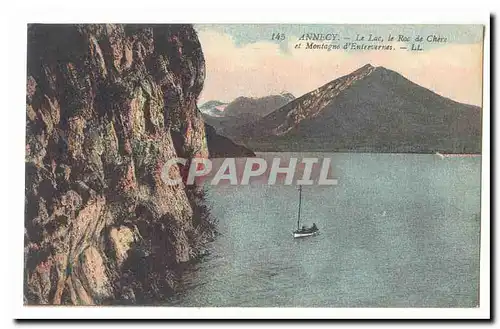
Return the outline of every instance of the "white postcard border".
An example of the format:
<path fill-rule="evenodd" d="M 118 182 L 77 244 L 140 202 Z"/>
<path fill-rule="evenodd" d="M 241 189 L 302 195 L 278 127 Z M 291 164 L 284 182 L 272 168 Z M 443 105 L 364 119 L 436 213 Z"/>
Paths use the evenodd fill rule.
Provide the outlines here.
<path fill-rule="evenodd" d="M 98 8 L 89 6 L 76 9 L 63 4 L 53 7 L 49 5 L 21 8 L 23 17 L 11 17 L 9 23 L 9 86 L 10 96 L 8 120 L 4 120 L 3 134 L 7 133 L 9 155 L 13 160 L 3 172 L 7 173 L 7 182 L 2 189 L 2 198 L 8 202 L 4 212 L 4 220 L 8 220 L 8 232 L 3 234 L 8 246 L 4 251 L 9 251 L 9 277 L 3 282 L 8 282 L 12 318 L 64 319 L 75 318 L 85 319 L 102 318 L 129 319 L 133 318 L 154 319 L 192 319 L 203 318 L 210 319 L 261 318 L 265 319 L 280 318 L 355 319 L 413 319 L 418 318 L 443 319 L 489 318 L 490 314 L 490 125 L 490 52 L 489 13 L 466 10 L 452 12 L 435 9 L 440 6 L 435 3 L 432 9 L 422 10 L 383 10 L 370 9 L 365 11 L 316 8 L 281 9 L 278 13 L 269 3 L 271 10 L 209 8 L 205 7 L 177 9 L 166 5 L 140 9 L 124 6 L 118 1 L 110 1 Z M 24 159 L 25 105 L 26 55 L 26 26 L 28 22 L 58 23 L 81 22 L 89 23 L 102 22 L 144 23 L 148 22 L 163 23 L 271 23 L 392 24 L 486 24 L 484 47 L 483 126 L 482 180 L 481 189 L 481 224 L 480 307 L 467 309 L 447 308 L 253 308 L 190 308 L 168 307 L 79 307 L 23 306 L 22 288 L 23 284 L 24 188 Z M 90 2 L 98 6 L 97 1 Z"/>

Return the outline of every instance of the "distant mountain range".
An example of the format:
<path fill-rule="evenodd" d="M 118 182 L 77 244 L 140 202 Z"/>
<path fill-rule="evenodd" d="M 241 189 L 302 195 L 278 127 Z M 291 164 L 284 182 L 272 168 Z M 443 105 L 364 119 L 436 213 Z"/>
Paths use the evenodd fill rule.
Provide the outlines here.
<path fill-rule="evenodd" d="M 351 73 L 332 81 L 296 99 L 292 99 L 270 113 L 264 114 L 270 108 L 262 109 L 250 106 L 240 106 L 234 113 L 253 115 L 253 119 L 245 123 L 230 120 L 231 128 L 226 127 L 221 131 L 255 151 L 331 151 L 342 152 L 451 153 L 481 153 L 481 108 L 457 102 L 439 95 L 410 81 L 398 73 L 385 68 L 366 65 Z M 236 104 L 245 104 L 248 102 L 237 99 Z"/>
<path fill-rule="evenodd" d="M 232 140 L 218 133 L 217 130 L 222 130 L 220 126 L 231 120 L 230 127 L 241 125 L 261 118 L 261 116 L 254 116 L 250 113 L 245 113 L 238 116 L 227 116 L 226 106 L 231 105 L 232 111 L 238 110 L 237 106 L 238 102 L 225 103 L 217 100 L 212 100 L 205 103 L 199 107 L 205 122 L 205 129 L 209 154 L 210 158 L 235 157 L 254 157 L 256 154 L 244 146 L 233 142 Z M 239 97 L 239 101 L 244 97 Z M 215 125 L 218 129 L 214 128 Z"/>
<path fill-rule="evenodd" d="M 229 103 L 225 103 L 215 100 L 204 103 L 199 108 L 206 123 L 212 126 L 220 134 L 229 137 L 238 135 L 237 131 L 232 131 L 242 125 L 256 121 L 277 109 L 287 104 L 295 98 L 291 93 L 283 92 L 277 95 L 272 95 L 259 98 L 239 97 Z"/>
<path fill-rule="evenodd" d="M 270 113 L 286 104 L 295 99 L 295 98 L 292 94 L 287 92 L 282 93 L 277 95 L 272 95 L 258 98 L 240 97 L 237 98 L 227 105 L 224 111 L 224 115 L 233 117 L 246 114 L 250 114 L 260 116 L 264 116 Z"/>
<path fill-rule="evenodd" d="M 217 116 L 222 116 L 224 110 L 227 105 L 228 104 L 217 100 L 213 100 L 205 103 L 199 107 L 199 109 L 202 113 L 210 116 L 214 116 L 219 117 Z"/>

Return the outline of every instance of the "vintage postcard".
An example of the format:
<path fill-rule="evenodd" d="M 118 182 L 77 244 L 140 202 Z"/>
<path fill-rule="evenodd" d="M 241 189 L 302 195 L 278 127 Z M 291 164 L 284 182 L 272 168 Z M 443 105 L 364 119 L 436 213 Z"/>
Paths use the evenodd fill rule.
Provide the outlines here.
<path fill-rule="evenodd" d="M 130 306 L 147 306 L 175 308 L 313 308 L 330 309 L 405 308 L 472 309 L 480 307 L 481 224 L 490 220 L 481 214 L 481 175 L 483 147 L 483 105 L 484 25 L 157 24 L 28 24 L 27 41 L 24 260 L 24 307 L 65 305 Z"/>

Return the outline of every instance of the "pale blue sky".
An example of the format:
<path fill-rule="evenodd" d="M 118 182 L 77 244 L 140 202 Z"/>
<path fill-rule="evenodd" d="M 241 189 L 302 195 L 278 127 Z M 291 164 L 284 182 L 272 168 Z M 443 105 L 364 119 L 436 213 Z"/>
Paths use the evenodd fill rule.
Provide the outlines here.
<path fill-rule="evenodd" d="M 447 43 L 462 44 L 468 44 L 477 43 L 481 41 L 483 37 L 483 25 L 381 25 L 377 24 L 371 25 L 335 25 L 313 24 L 306 25 L 294 24 L 196 24 L 195 29 L 199 31 L 211 30 L 230 35 L 237 46 L 242 46 L 260 41 L 271 41 L 271 35 L 277 32 L 284 33 L 288 36 L 298 37 L 304 33 L 337 33 L 343 36 L 349 36 L 353 38 L 358 34 L 362 34 L 366 35 L 371 33 L 386 38 L 390 34 L 395 35 L 402 34 L 413 39 L 419 35 L 425 37 L 432 35 L 437 35 L 447 38 Z M 431 44 L 426 44 L 426 50 L 444 45 L 443 43 L 435 43 Z M 276 41 L 272 41 L 282 46 L 282 50 L 286 51 L 287 43 Z"/>
<path fill-rule="evenodd" d="M 287 91 L 298 97 L 321 86 L 366 64 L 385 67 L 401 74 L 412 81 L 441 95 L 464 103 L 480 105 L 482 100 L 482 44 L 484 27 L 480 25 L 313 25 L 273 24 L 202 24 L 195 26 L 204 52 L 206 63 L 206 77 L 203 91 L 199 99 L 200 103 L 214 99 L 229 102 L 240 96 L 260 97 Z M 366 45 L 388 45 L 393 48 L 386 50 L 354 50 L 334 49 L 330 51 L 318 50 L 307 50 L 302 42 L 302 48 L 296 48 L 298 38 L 305 33 L 328 34 L 339 34 L 339 41 L 315 41 L 314 43 L 327 45 L 334 44 L 341 46 L 347 42 L 355 42 L 357 34 L 366 36 L 370 34 L 384 38 L 383 42 L 357 42 Z M 422 47 L 422 51 L 413 51 L 411 44 L 417 44 L 414 39 L 420 35 L 424 41 L 418 44 Z M 284 33 L 287 37 L 282 41 L 272 40 L 273 33 Z M 447 42 L 435 43 L 426 41 L 428 36 L 435 36 Z M 410 42 L 396 42 L 399 34 L 410 38 Z M 391 42 L 387 39 L 390 34 L 396 38 Z"/>

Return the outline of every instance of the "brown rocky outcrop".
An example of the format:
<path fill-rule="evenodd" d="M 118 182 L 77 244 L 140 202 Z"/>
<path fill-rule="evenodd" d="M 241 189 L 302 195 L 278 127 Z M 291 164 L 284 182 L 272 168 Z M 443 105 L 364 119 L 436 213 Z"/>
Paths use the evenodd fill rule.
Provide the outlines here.
<path fill-rule="evenodd" d="M 196 106 L 196 100 L 203 87 L 205 64 L 199 41 L 193 27 L 186 25 L 110 25 L 30 25 L 28 29 L 28 50 L 25 215 L 25 303 L 30 304 L 68 304 L 153 303 L 163 300 L 175 287 L 175 273 L 179 264 L 197 257 L 203 250 L 203 243 L 212 237 L 213 227 L 203 203 L 203 193 L 199 187 L 166 186 L 161 179 L 161 169 L 168 157 L 208 157 L 204 125 Z"/>

